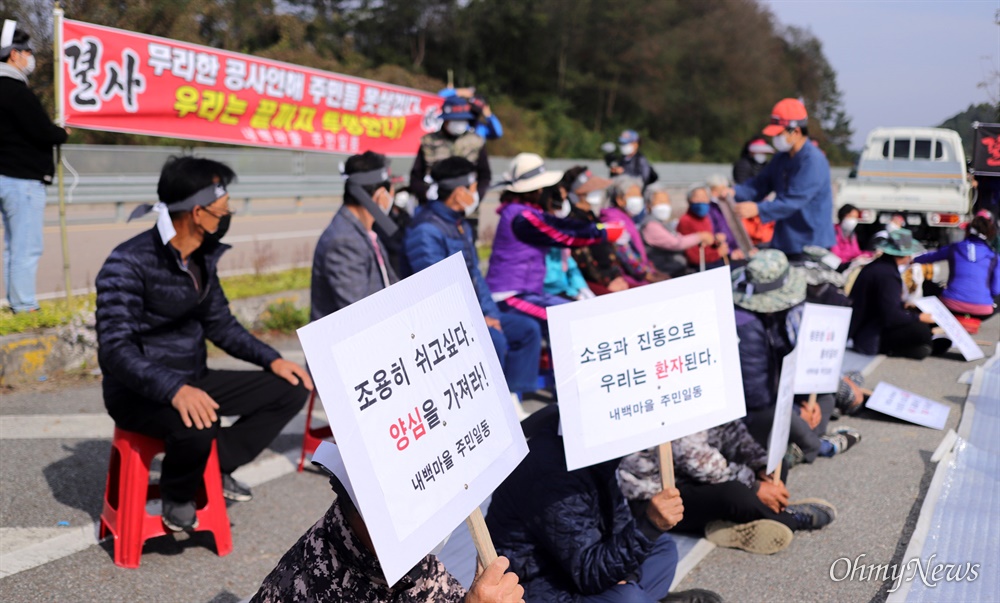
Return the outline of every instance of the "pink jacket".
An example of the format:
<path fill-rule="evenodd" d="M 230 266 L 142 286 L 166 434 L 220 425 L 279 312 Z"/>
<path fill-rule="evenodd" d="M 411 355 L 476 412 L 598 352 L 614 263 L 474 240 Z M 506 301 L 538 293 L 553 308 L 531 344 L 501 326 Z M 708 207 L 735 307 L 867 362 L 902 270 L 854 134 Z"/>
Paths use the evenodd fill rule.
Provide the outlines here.
<path fill-rule="evenodd" d="M 864 254 L 860 249 L 856 234 L 853 232 L 850 238 L 845 237 L 839 224 L 834 225 L 835 233 L 835 244 L 830 251 L 842 260 L 842 262 L 847 263 Z"/>

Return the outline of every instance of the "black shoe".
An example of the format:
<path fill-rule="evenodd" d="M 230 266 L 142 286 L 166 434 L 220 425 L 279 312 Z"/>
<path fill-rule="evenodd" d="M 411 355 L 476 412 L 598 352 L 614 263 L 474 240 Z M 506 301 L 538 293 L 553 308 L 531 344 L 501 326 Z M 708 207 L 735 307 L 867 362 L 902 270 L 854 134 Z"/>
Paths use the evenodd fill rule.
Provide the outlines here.
<path fill-rule="evenodd" d="M 703 589 L 691 589 L 689 590 L 669 593 L 665 598 L 661 599 L 661 603 L 723 603 L 722 597 L 715 592 Z"/>
<path fill-rule="evenodd" d="M 831 504 L 823 499 L 813 498 L 789 503 L 784 512 L 792 515 L 796 524 L 795 530 L 818 530 L 831 523 L 836 517 L 836 508 Z"/>
<path fill-rule="evenodd" d="M 937 356 L 941 356 L 948 352 L 952 346 L 953 343 L 951 339 L 943 335 L 933 337 L 931 344 L 931 355 Z"/>
<path fill-rule="evenodd" d="M 861 441 L 861 433 L 850 427 L 845 426 L 839 428 L 828 434 L 821 436 L 820 439 L 829 442 L 833 448 L 833 455 L 840 454 L 851 448 L 856 444 Z"/>
<path fill-rule="evenodd" d="M 231 474 L 222 474 L 222 483 L 223 495 L 225 499 L 238 502 L 244 502 L 252 500 L 253 496 L 249 487 L 233 478 Z"/>
<path fill-rule="evenodd" d="M 162 522 L 169 529 L 174 532 L 178 532 L 194 530 L 198 527 L 198 523 L 196 506 L 194 501 L 184 502 L 178 502 L 169 500 L 164 498 L 162 501 Z"/>

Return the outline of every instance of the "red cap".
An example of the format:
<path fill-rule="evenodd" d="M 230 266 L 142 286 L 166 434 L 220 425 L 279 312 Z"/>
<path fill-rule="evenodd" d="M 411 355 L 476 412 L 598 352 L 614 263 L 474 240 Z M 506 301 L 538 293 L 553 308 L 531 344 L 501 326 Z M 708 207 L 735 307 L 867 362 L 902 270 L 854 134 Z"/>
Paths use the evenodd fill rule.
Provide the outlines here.
<path fill-rule="evenodd" d="M 775 136 L 790 128 L 807 126 L 807 112 L 802 102 L 796 99 L 790 98 L 784 98 L 773 107 L 769 125 L 763 129 L 762 133 L 767 136 Z"/>

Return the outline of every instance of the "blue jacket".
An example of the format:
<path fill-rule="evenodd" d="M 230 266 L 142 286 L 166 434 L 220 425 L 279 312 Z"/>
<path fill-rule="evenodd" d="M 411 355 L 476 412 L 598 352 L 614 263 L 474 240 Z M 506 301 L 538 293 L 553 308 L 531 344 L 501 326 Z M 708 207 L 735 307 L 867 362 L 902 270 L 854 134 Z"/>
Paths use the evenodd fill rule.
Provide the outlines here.
<path fill-rule="evenodd" d="M 735 186 L 736 199 L 740 201 L 757 201 L 761 220 L 765 222 L 776 222 L 771 246 L 788 254 L 801 254 L 804 246 L 813 245 L 829 249 L 835 244 L 833 224 L 833 202 L 829 164 L 822 151 L 808 141 L 793 157 L 788 153 L 778 153 L 754 179 Z M 768 202 L 759 202 L 772 192 L 776 194 L 775 200 Z"/>
<path fill-rule="evenodd" d="M 949 264 L 949 279 L 942 296 L 957 301 L 973 304 L 992 305 L 994 297 L 1000 295 L 1000 262 L 997 254 L 987 243 L 976 237 L 969 237 L 964 240 L 914 258 L 914 263 L 930 263 L 947 259 Z"/>
<path fill-rule="evenodd" d="M 466 219 L 464 213 L 452 211 L 441 201 L 432 201 L 420 208 L 405 235 L 402 261 L 404 274 L 409 275 L 420 271 L 458 252 L 462 253 L 480 304 L 484 316 L 499 319 L 501 315 L 479 268 L 479 262 L 472 236 L 472 227 Z"/>
<path fill-rule="evenodd" d="M 121 244 L 112 251 L 97 276 L 96 327 L 98 342 L 98 361 L 102 371 L 105 405 L 114 417 L 116 409 L 136 403 L 169 405 L 177 390 L 206 375 L 206 339 L 234 357 L 267 368 L 280 354 L 248 332 L 232 314 L 216 273 L 218 261 L 229 245 L 220 244 L 197 250 L 188 260 L 202 265 L 204 288 L 200 291 L 196 288 L 192 272 L 182 266 L 177 249 L 162 243 L 155 227 Z"/>
<path fill-rule="evenodd" d="M 804 306 L 800 304 L 787 311 L 768 314 L 758 314 L 736 307 L 735 312 L 736 327 L 739 340 L 739 351 L 746 404 L 748 410 L 766 408 L 775 404 L 782 365 L 784 357 L 794 349 L 802 312 Z"/>
<path fill-rule="evenodd" d="M 567 297 L 576 298 L 580 291 L 588 286 L 576 262 L 570 254 L 568 249 L 553 247 L 546 253 L 546 271 L 544 285 L 544 292 L 553 295 L 563 295 Z"/>
<path fill-rule="evenodd" d="M 601 593 L 633 574 L 647 557 L 659 532 L 647 525 L 638 526 L 618 485 L 616 476 L 619 459 L 572 471 L 567 471 L 562 439 L 557 433 L 558 413 L 553 413 L 541 428 L 540 432 L 529 440 L 529 454 L 494 493 L 486 521 L 498 554 L 506 556 L 511 560 L 510 570 L 517 574 L 524 588 L 526 601 L 573 602 L 577 596 Z"/>
<path fill-rule="evenodd" d="M 342 206 L 320 237 L 314 252 L 311 276 L 311 290 L 310 295 L 311 307 L 310 320 L 317 320 L 385 288 L 385 283 L 375 250 L 364 226 L 346 206 Z M 398 280 L 392 268 L 387 250 L 380 238 L 378 242 L 385 265 L 386 276 L 390 285 Z"/>

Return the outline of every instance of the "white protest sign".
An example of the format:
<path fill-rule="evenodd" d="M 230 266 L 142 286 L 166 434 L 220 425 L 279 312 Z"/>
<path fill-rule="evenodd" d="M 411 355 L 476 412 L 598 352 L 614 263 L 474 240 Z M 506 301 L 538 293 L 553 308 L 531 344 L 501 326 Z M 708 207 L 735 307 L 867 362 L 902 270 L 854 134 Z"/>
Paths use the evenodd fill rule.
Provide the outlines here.
<path fill-rule="evenodd" d="M 797 371 L 794 381 L 794 392 L 798 394 L 837 392 L 841 378 L 841 370 L 845 354 L 852 309 L 847 307 L 805 303 L 796 343 L 797 363 Z"/>
<path fill-rule="evenodd" d="M 936 297 L 926 297 L 914 300 L 914 304 L 923 312 L 930 313 L 936 323 L 943 328 L 948 338 L 952 341 L 953 345 L 959 349 L 966 361 L 972 361 L 984 358 L 984 353 L 947 307 Z"/>
<path fill-rule="evenodd" d="M 725 267 L 582 301 L 548 308 L 548 316 L 567 465 L 570 471 L 671 441 L 745 416 L 745 408 L 729 268 Z"/>
<path fill-rule="evenodd" d="M 298 334 L 387 582 L 394 584 L 484 501 L 528 452 L 496 354 L 461 254 L 456 254 L 407 279 L 298 330 Z"/>
<path fill-rule="evenodd" d="M 942 430 L 946 424 L 951 408 L 941 403 L 922 397 L 889 384 L 883 382 L 878 384 L 870 398 L 866 403 L 867 408 L 919 425 L 935 429 Z"/>
<path fill-rule="evenodd" d="M 787 449 L 794 404 L 794 387 L 797 359 L 797 352 L 793 352 L 784 357 L 779 381 L 775 411 L 769 438 L 768 455 L 766 473 L 769 475 L 773 473 L 781 462 Z"/>

